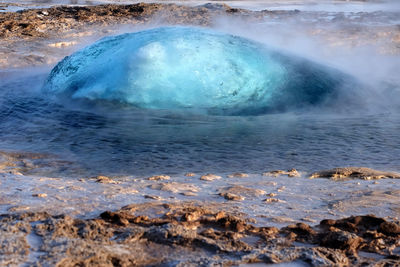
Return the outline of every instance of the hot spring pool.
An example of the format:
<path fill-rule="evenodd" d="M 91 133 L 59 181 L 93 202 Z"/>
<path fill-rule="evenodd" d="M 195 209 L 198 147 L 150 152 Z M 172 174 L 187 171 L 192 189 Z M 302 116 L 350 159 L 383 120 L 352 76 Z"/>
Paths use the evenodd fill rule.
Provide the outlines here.
<path fill-rule="evenodd" d="M 105 38 L 62 60 L 53 70 L 32 71 L 4 75 L 0 82 L 0 148 L 10 151 L 26 151 L 49 154 L 69 163 L 66 167 L 41 169 L 40 174 L 64 176 L 110 174 L 152 175 L 156 173 L 174 174 L 188 172 L 205 172 L 228 173 L 239 171 L 254 173 L 272 169 L 296 168 L 303 171 L 353 165 L 400 171 L 398 134 L 400 130 L 400 117 L 395 110 L 375 109 L 369 112 L 359 95 L 364 88 L 348 75 L 313 62 L 283 53 L 249 40 L 208 30 L 184 27 L 171 27 Z"/>

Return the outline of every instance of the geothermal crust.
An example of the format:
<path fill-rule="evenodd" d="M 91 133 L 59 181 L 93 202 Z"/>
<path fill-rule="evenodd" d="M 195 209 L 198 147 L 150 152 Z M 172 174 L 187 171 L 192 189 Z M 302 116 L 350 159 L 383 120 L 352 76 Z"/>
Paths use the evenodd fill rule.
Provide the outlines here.
<path fill-rule="evenodd" d="M 60 6 L 11 12 L 0 12 L 0 68 L 53 64 L 80 47 L 82 43 L 93 42 L 100 37 L 127 31 L 131 31 L 132 27 L 150 27 L 160 25 L 179 25 L 214 26 L 220 24 L 220 18 L 231 20 L 232 24 L 255 23 L 272 30 L 283 23 L 308 29 L 309 36 L 319 36 L 332 46 L 351 47 L 370 45 L 379 45 L 382 53 L 390 55 L 399 55 L 400 32 L 396 25 L 386 25 L 385 21 L 395 21 L 399 15 L 395 12 L 361 12 L 347 16 L 341 13 L 321 12 L 275 11 L 253 11 L 242 9 L 232 8 L 227 5 L 209 4 L 194 7 L 171 4 L 149 4 L 142 3 L 129 5 L 70 6 Z M 339 28 L 330 26 L 337 20 L 341 21 Z M 370 27 L 361 26 L 367 22 Z"/>
<path fill-rule="evenodd" d="M 400 246 L 400 222 L 391 222 L 371 215 L 357 216 L 336 220 L 324 220 L 314 227 L 304 223 L 292 224 L 280 229 L 266 226 L 256 227 L 241 217 L 232 215 L 211 206 L 198 206 L 192 203 L 171 204 L 167 203 L 149 203 L 141 205 L 133 204 L 114 212 L 108 211 L 101 213 L 100 217 L 86 220 L 72 218 L 67 215 L 52 216 L 44 212 L 0 215 L 0 253 L 0 264 L 22 264 L 20 263 L 65 266 L 142 266 L 155 265 L 170 266 L 183 265 L 187 266 L 234 265 L 245 263 L 276 263 L 302 261 L 314 266 L 364 266 L 374 262 L 374 266 L 394 266 L 399 264 L 400 256 L 395 251 Z M 156 216 L 145 215 L 156 212 Z"/>
<path fill-rule="evenodd" d="M 1 208 L 10 207 L 0 217 L 0 265 L 6 265 L 113 266 L 236 265 L 246 263 L 281 263 L 299 261 L 315 266 L 364 266 L 372 263 L 376 266 L 394 266 L 400 262 L 400 224 L 397 218 L 383 218 L 372 215 L 346 216 L 346 214 L 369 210 L 380 210 L 387 214 L 398 211 L 399 193 L 391 188 L 400 174 L 379 171 L 366 168 L 349 167 L 317 172 L 319 176 L 329 178 L 333 173 L 340 176 L 341 180 L 315 179 L 305 179 L 307 175 L 294 169 L 269 171 L 259 175 L 236 172 L 228 175 L 186 173 L 180 177 L 165 175 L 156 175 L 144 178 L 99 176 L 77 180 L 29 176 L 43 168 L 58 168 L 61 164 L 51 164 L 51 156 L 30 153 L 0 152 Z M 295 188 L 307 182 L 311 183 L 324 182 L 315 187 L 313 198 L 308 199 L 297 192 Z M 128 202 L 133 203 L 121 208 L 113 208 Z M 367 179 L 386 179 L 372 182 Z M 327 191 L 318 193 L 325 186 Z M 105 205 L 112 208 L 105 211 Z"/>

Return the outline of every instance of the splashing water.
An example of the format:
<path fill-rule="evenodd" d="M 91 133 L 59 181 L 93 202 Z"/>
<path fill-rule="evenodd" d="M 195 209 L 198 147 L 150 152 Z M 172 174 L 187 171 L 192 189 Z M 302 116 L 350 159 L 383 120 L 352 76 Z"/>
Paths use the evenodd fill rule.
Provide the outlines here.
<path fill-rule="evenodd" d="M 99 100 L 107 100 L 119 103 L 127 103 L 139 108 L 160 109 L 187 109 L 203 111 L 213 114 L 244 115 L 281 111 L 325 103 L 327 99 L 332 100 L 340 89 L 351 79 L 344 74 L 297 57 L 285 55 L 255 42 L 239 37 L 198 28 L 188 27 L 166 27 L 105 38 L 62 60 L 52 71 L 45 86 L 45 91 L 52 94 L 63 95 L 74 99 Z"/>

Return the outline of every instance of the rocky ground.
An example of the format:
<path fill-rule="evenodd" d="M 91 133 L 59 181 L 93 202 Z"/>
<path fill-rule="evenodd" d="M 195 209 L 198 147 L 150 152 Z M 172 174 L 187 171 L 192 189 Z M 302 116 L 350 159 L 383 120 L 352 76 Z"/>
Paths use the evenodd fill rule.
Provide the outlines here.
<path fill-rule="evenodd" d="M 91 37 L 96 38 L 103 35 L 109 35 L 120 31 L 122 27 L 137 27 L 159 23 L 209 26 L 217 16 L 235 14 L 238 10 L 225 5 L 208 5 L 196 7 L 181 6 L 174 4 L 146 4 L 142 3 L 129 5 L 71 6 L 63 6 L 44 9 L 35 9 L 18 12 L 0 13 L 0 42 L 1 46 L 0 53 L 0 68 L 47 64 L 55 63 L 66 51 L 60 53 L 59 49 L 78 45 Z M 242 10 L 240 16 L 247 16 L 249 20 L 260 18 L 262 14 L 252 14 L 248 11 Z"/>
<path fill-rule="evenodd" d="M 400 266 L 400 225 L 398 221 L 390 221 L 370 215 L 364 216 L 357 216 L 336 220 L 324 220 L 314 227 L 304 223 L 292 224 L 280 229 L 266 226 L 259 227 L 253 226 L 252 222 L 225 212 L 212 205 L 206 206 L 199 206 L 194 203 L 183 203 L 175 204 L 150 202 L 146 204 L 132 204 L 114 212 L 106 211 L 96 218 L 83 220 L 73 218 L 67 215 L 52 216 L 44 212 L 30 213 L 8 214 L 0 216 L 0 248 L 1 252 L 0 265 L 13 265 L 22 264 L 44 266 L 197 266 L 237 265 L 247 263 L 277 263 L 299 261 L 315 266 Z"/>
<path fill-rule="evenodd" d="M 0 196 L 1 211 L 8 211 L 0 216 L 0 265 L 51 266 L 225 266 L 255 263 L 283 263 L 308 264 L 312 266 L 400 266 L 400 223 L 398 217 L 386 216 L 399 213 L 399 193 L 392 189 L 400 174 L 355 167 L 338 168 L 306 174 L 293 169 L 286 171 L 278 170 L 266 172 L 260 175 L 237 173 L 226 175 L 186 173 L 183 177 L 172 177 L 168 175 L 157 175 L 145 178 L 100 176 L 80 179 L 50 178 L 28 175 L 43 168 L 57 168 L 68 163 L 48 164 L 57 161 L 49 155 L 9 152 L 2 151 L 0 155 Z M 308 192 L 299 193 L 315 182 L 324 182 L 310 189 L 315 194 L 307 199 Z M 346 215 L 383 211 L 384 218 L 371 215 Z M 326 191 L 319 192 L 323 186 L 328 187 Z M 133 203 L 120 208 L 125 203 Z"/>
<path fill-rule="evenodd" d="M 390 55 L 399 54 L 400 48 L 400 23 L 397 12 L 361 12 L 348 14 L 341 12 L 336 13 L 328 12 L 301 12 L 297 10 L 289 11 L 271 11 L 267 10 L 255 11 L 233 8 L 223 4 L 207 4 L 196 6 L 186 6 L 174 4 L 152 4 L 140 3 L 127 5 L 69 6 L 56 6 L 49 8 L 42 8 L 0 13 L 0 69 L 53 64 L 88 42 L 92 42 L 103 36 L 162 25 L 191 25 L 232 29 L 232 25 L 237 25 L 236 29 L 243 28 L 244 35 L 263 30 L 265 35 L 279 30 L 285 36 L 285 27 L 290 26 L 294 31 L 287 38 L 295 38 L 296 27 L 300 27 L 311 37 L 316 36 L 331 46 L 355 47 L 378 46 L 381 53 Z M 255 37 L 260 34 L 254 33 Z"/>

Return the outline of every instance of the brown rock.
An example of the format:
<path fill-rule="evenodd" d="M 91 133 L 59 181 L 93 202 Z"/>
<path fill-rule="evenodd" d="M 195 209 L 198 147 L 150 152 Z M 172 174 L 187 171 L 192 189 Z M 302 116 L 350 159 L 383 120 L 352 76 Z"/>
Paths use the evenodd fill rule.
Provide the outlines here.
<path fill-rule="evenodd" d="M 157 176 L 153 176 L 146 178 L 149 180 L 157 181 L 162 180 L 169 180 L 170 178 L 170 176 L 166 175 L 155 175 Z"/>
<path fill-rule="evenodd" d="M 229 175 L 228 174 L 228 178 L 245 178 L 249 177 L 249 175 L 245 173 L 234 173 Z"/>
<path fill-rule="evenodd" d="M 387 235 L 390 235 L 395 236 L 400 235 L 400 225 L 396 223 L 392 222 L 384 222 L 382 223 L 381 223 L 378 230 L 383 233 Z"/>
<path fill-rule="evenodd" d="M 39 193 L 37 194 L 32 194 L 33 197 L 46 198 L 47 196 L 47 194 L 45 193 Z"/>
<path fill-rule="evenodd" d="M 298 177 L 300 176 L 299 172 L 295 169 L 291 169 L 287 171 L 279 170 L 277 170 L 266 172 L 261 175 L 265 176 L 278 177 L 282 175 L 287 175 L 289 177 Z"/>
<path fill-rule="evenodd" d="M 163 199 L 159 196 L 151 195 L 144 195 L 144 198 L 149 199 L 156 200 L 160 200 Z"/>
<path fill-rule="evenodd" d="M 363 239 L 358 236 L 354 234 L 343 231 L 334 231 L 330 232 L 326 233 L 328 234 L 324 234 L 320 242 L 321 245 L 326 247 L 344 250 L 353 252 L 357 250 Z"/>
<path fill-rule="evenodd" d="M 308 225 L 304 223 L 298 223 L 296 224 L 287 226 L 287 227 L 282 229 L 282 232 L 290 236 L 290 233 L 294 233 L 296 237 L 295 240 L 302 242 L 314 242 L 315 237 L 316 239 L 317 232 Z"/>
<path fill-rule="evenodd" d="M 397 222 L 389 222 L 374 216 L 355 216 L 338 220 L 323 220 L 318 227 L 312 227 L 304 223 L 293 224 L 280 230 L 274 227 L 263 227 L 252 225 L 242 214 L 236 215 L 220 210 L 215 206 L 195 206 L 193 202 L 163 203 L 151 203 L 131 204 L 115 212 L 107 211 L 102 213 L 98 219 L 76 219 L 65 215 L 53 216 L 46 213 L 22 212 L 15 214 L 4 214 L 0 216 L 0 265 L 18 265 L 28 262 L 27 254 L 38 248 L 30 247 L 26 240 L 27 235 L 32 231 L 40 237 L 40 263 L 44 265 L 77 266 L 138 266 L 161 265 L 167 263 L 187 265 L 236 265 L 261 262 L 268 263 L 287 263 L 295 261 L 303 261 L 314 266 L 361 266 L 366 263 L 382 266 L 395 266 L 399 259 L 395 250 L 398 245 L 398 236 L 388 235 L 397 233 Z M 359 252 L 362 251 L 377 253 L 381 256 L 374 258 Z M 349 231 L 339 230 L 347 227 Z M 300 244 L 292 241 L 305 243 Z"/>
<path fill-rule="evenodd" d="M 265 191 L 260 189 L 247 187 L 238 185 L 233 185 L 235 186 L 230 186 L 221 188 L 218 192 L 219 192 L 221 196 L 223 194 L 230 193 L 228 194 L 238 195 L 250 198 L 258 197 L 259 196 L 264 195 L 267 193 Z"/>
<path fill-rule="evenodd" d="M 119 184 L 119 182 L 115 181 L 110 178 L 109 177 L 100 175 L 101 176 L 97 176 L 97 178 L 96 182 L 106 184 Z"/>
<path fill-rule="evenodd" d="M 222 177 L 217 175 L 211 174 L 207 174 L 202 176 L 201 175 L 200 180 L 209 181 L 211 181 L 219 179 L 223 178 Z"/>
<path fill-rule="evenodd" d="M 215 220 L 217 221 L 225 217 L 226 217 L 226 213 L 223 211 L 218 212 L 215 216 Z"/>
<path fill-rule="evenodd" d="M 197 211 L 192 211 L 194 212 L 189 212 L 184 214 L 182 217 L 182 221 L 192 222 L 198 220 L 202 214 L 201 212 Z"/>
<path fill-rule="evenodd" d="M 245 199 L 245 197 L 231 193 L 226 192 L 224 193 L 223 193 L 218 194 L 228 200 L 239 201 L 241 201 Z"/>
<path fill-rule="evenodd" d="M 103 219 L 120 225 L 125 226 L 129 224 L 129 222 L 126 217 L 126 216 L 120 213 L 116 213 L 108 211 L 101 213 L 100 216 Z"/>
<path fill-rule="evenodd" d="M 319 171 L 311 174 L 308 178 L 329 178 L 334 180 L 353 179 L 360 179 L 369 180 L 373 179 L 392 178 L 396 178 L 396 179 L 400 178 L 400 174 L 393 172 L 385 172 L 363 167 L 347 167 L 343 168 L 336 168 L 328 170 Z"/>
<path fill-rule="evenodd" d="M 276 198 L 266 198 L 264 201 L 264 202 L 269 203 L 280 202 L 280 200 Z"/>

